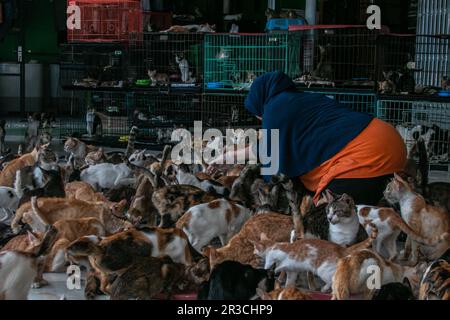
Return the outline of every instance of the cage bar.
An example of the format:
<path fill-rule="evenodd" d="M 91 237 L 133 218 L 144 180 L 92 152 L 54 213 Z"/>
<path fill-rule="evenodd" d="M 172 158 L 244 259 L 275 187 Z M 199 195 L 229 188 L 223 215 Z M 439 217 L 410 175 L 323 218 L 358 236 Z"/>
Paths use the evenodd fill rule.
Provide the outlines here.
<path fill-rule="evenodd" d="M 427 145 L 427 149 L 431 164 L 448 164 L 450 152 L 450 102 L 419 100 L 412 98 L 395 99 L 383 98 L 377 101 L 377 117 L 392 124 L 398 128 L 400 132 L 409 132 L 412 134 L 402 134 L 409 150 L 415 138 L 412 132 L 417 132 L 415 134 L 423 137 Z M 408 130 L 402 129 L 407 128 Z"/>
<path fill-rule="evenodd" d="M 203 96 L 202 115 L 203 126 L 206 128 L 217 128 L 221 129 L 230 128 L 253 127 L 257 127 L 259 123 L 255 116 L 247 111 L 244 106 L 246 95 L 242 94 L 229 95 L 225 94 L 206 94 Z"/>
<path fill-rule="evenodd" d="M 67 0 L 68 6 L 75 5 L 79 7 L 80 11 L 80 29 L 67 30 L 68 38 L 68 42 L 126 42 L 139 36 L 143 30 L 142 22 L 143 18 L 140 1 L 134 0 Z"/>
<path fill-rule="evenodd" d="M 195 94 L 167 94 L 148 92 L 135 92 L 130 95 L 131 104 L 130 105 L 132 124 L 139 128 L 139 139 L 148 143 L 159 144 L 169 143 L 171 140 L 171 135 L 174 130 L 182 128 L 190 130 L 194 127 L 194 121 L 201 121 L 201 95 Z"/>
<path fill-rule="evenodd" d="M 204 86 L 206 90 L 248 90 L 253 80 L 267 72 L 276 71 L 282 71 L 292 77 L 298 76 L 300 72 L 299 66 L 300 46 L 300 42 L 295 40 L 296 33 L 284 33 L 256 34 L 209 34 L 205 35 L 205 73 L 204 71 L 205 82 Z"/>
<path fill-rule="evenodd" d="M 306 92 L 322 94 L 330 98 L 335 100 L 349 108 L 355 111 L 368 113 L 372 115 L 376 115 L 376 94 L 372 92 L 358 92 L 348 91 L 326 90 L 306 90 L 303 92 Z"/>
<path fill-rule="evenodd" d="M 127 56 L 126 47 L 120 44 L 85 44 L 70 44 L 62 45 L 60 57 L 60 84 L 63 89 L 84 88 L 90 89 L 95 88 L 102 88 L 119 89 L 124 87 L 127 76 Z"/>
<path fill-rule="evenodd" d="M 144 88 L 159 87 L 169 87 L 175 90 L 200 90 L 203 77 L 203 34 L 199 33 L 144 33 L 142 36 L 142 41 L 131 42 L 129 46 L 130 61 L 129 66 L 129 78 L 133 86 L 140 86 Z M 165 81 L 150 81 L 149 72 L 153 70 L 161 76 L 162 74 L 169 79 L 168 83 Z"/>

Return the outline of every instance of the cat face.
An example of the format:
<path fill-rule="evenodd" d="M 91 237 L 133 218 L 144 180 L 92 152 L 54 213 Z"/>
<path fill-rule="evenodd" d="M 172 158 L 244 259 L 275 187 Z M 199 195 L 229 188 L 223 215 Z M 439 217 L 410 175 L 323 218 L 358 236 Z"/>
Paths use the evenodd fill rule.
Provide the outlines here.
<path fill-rule="evenodd" d="M 350 221 L 356 214 L 356 209 L 355 204 L 352 198 L 346 194 L 339 196 L 334 194 L 327 190 L 326 193 L 326 197 L 328 201 L 328 204 L 326 208 L 327 216 L 328 221 L 333 225 L 341 223 L 346 223 Z"/>
<path fill-rule="evenodd" d="M 400 200 L 402 196 L 403 193 L 407 190 L 411 190 L 409 184 L 398 175 L 394 173 L 394 178 L 387 186 L 384 192 L 384 196 L 387 201 L 392 204 L 397 204 Z"/>
<path fill-rule="evenodd" d="M 78 139 L 74 138 L 68 138 L 64 145 L 64 151 L 70 153 L 77 149 L 80 142 Z"/>

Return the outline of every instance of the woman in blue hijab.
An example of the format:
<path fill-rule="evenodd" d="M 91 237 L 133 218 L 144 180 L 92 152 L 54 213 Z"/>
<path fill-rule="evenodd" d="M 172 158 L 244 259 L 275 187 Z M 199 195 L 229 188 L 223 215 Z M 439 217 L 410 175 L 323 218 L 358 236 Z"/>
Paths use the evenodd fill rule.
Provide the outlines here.
<path fill-rule="evenodd" d="M 381 198 L 386 183 L 393 173 L 403 171 L 406 164 L 406 148 L 401 137 L 392 126 L 368 114 L 354 111 L 323 95 L 319 94 L 296 92 L 294 82 L 282 72 L 270 72 L 255 80 L 245 102 L 246 109 L 262 120 L 262 128 L 268 130 L 279 129 L 279 172 L 293 178 L 300 178 L 307 189 L 314 193 L 316 202 L 322 190 L 329 189 L 338 194 L 346 193 L 351 195 L 358 204 L 376 205 Z M 270 153 L 270 139 L 265 139 L 265 143 Z"/>

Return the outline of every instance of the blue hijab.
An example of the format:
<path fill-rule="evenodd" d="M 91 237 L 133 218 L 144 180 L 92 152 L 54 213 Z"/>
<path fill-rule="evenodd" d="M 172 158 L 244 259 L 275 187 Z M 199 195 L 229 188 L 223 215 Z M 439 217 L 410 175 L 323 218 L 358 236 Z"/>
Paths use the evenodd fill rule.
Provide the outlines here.
<path fill-rule="evenodd" d="M 245 106 L 247 110 L 257 116 L 262 117 L 262 128 L 268 130 L 269 134 L 271 129 L 278 129 L 280 138 L 279 145 L 279 173 L 283 173 L 291 178 L 301 176 L 316 168 L 334 156 L 363 131 L 373 119 L 371 115 L 354 111 L 321 94 L 305 93 L 296 92 L 294 83 L 288 76 L 280 72 L 270 72 L 256 79 L 253 84 L 245 102 Z M 262 144 L 266 146 L 270 155 L 270 138 L 262 140 Z"/>

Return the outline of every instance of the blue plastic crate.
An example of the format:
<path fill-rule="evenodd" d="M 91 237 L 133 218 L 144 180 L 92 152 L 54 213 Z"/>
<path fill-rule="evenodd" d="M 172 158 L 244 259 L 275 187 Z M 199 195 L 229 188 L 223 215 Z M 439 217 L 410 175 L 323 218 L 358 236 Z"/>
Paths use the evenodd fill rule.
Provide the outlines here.
<path fill-rule="evenodd" d="M 266 31 L 273 31 L 278 30 L 283 31 L 287 31 L 289 30 L 289 26 L 294 25 L 306 25 L 306 21 L 303 19 L 291 19 L 282 18 L 278 19 L 271 19 L 267 22 L 266 27 Z"/>

